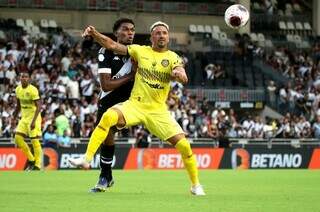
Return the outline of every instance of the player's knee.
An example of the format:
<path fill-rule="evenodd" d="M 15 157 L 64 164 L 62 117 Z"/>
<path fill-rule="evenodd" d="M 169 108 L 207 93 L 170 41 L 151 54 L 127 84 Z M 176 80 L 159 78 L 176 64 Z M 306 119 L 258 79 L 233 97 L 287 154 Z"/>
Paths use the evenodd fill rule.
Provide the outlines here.
<path fill-rule="evenodd" d="M 108 109 L 103 115 L 99 123 L 99 126 L 104 127 L 109 127 L 109 128 L 116 125 L 118 120 L 118 114 L 115 110 L 111 109 Z"/>
<path fill-rule="evenodd" d="M 16 134 L 15 133 L 14 139 L 15 143 L 20 147 L 21 145 L 21 141 L 24 141 L 24 137 L 22 135 Z"/>
<path fill-rule="evenodd" d="M 34 148 L 36 148 L 39 147 L 37 148 L 41 147 L 41 146 L 40 142 L 38 138 L 34 139 L 31 139 L 31 142 Z"/>
<path fill-rule="evenodd" d="M 177 142 L 176 146 L 175 146 L 179 152 L 180 152 L 183 157 L 188 157 L 192 156 L 192 150 L 190 144 L 187 140 L 187 138 L 186 140 L 185 138 Z"/>

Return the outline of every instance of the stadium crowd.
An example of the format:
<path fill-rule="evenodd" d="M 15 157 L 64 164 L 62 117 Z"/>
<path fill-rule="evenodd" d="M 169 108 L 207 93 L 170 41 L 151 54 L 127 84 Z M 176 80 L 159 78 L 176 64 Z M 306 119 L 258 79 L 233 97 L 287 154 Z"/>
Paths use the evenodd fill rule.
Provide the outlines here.
<path fill-rule="evenodd" d="M 89 137 L 93 129 L 96 118 L 95 114 L 99 97 L 98 66 L 96 54 L 99 47 L 89 39 L 81 43 L 76 41 L 62 33 L 51 36 L 48 40 L 39 39 L 34 41 L 25 34 L 17 40 L 0 41 L 0 111 L 1 115 L 0 124 L 0 137 L 11 137 L 17 124 L 17 117 L 11 118 L 16 107 L 15 88 L 19 82 L 18 74 L 23 71 L 29 71 L 32 81 L 39 89 L 42 100 L 42 119 L 43 139 L 45 146 L 57 142 L 63 146 L 69 146 L 71 137 Z M 258 138 L 279 137 L 289 138 L 314 137 L 320 138 L 320 112 L 319 108 L 320 94 L 320 87 L 319 44 L 313 49 L 315 58 L 299 53 L 295 55 L 283 49 L 278 49 L 266 61 L 293 81 L 294 89 L 289 82 L 284 88 L 279 88 L 272 82 L 268 88 L 269 93 L 280 94 L 279 107 L 285 115 L 282 119 L 275 120 L 269 119 L 264 120 L 259 116 L 248 114 L 240 117 L 233 109 L 226 111 L 220 108 L 214 108 L 207 99 L 200 99 L 192 95 L 180 84 L 174 83 L 167 102 L 172 114 L 181 125 L 189 137 L 196 138 L 206 137 L 211 138 L 232 137 Z M 141 133 L 141 127 L 136 127 L 131 129 L 119 132 L 119 136 L 134 136 L 139 137 Z"/>

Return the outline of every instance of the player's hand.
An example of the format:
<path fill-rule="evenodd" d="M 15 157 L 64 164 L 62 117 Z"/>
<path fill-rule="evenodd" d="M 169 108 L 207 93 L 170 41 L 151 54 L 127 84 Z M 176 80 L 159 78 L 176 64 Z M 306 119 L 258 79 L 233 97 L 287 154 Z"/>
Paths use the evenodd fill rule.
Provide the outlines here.
<path fill-rule="evenodd" d="M 32 120 L 32 123 L 30 125 L 30 130 L 33 130 L 35 128 L 35 124 Z"/>
<path fill-rule="evenodd" d="M 179 70 L 175 69 L 172 71 L 171 78 L 174 80 L 179 79 L 179 78 L 181 75 L 182 74 Z"/>
<path fill-rule="evenodd" d="M 94 27 L 90 25 L 91 26 L 86 27 L 83 33 L 82 34 L 83 39 L 84 38 L 88 36 L 92 36 L 96 30 L 95 31 L 95 27 Z"/>

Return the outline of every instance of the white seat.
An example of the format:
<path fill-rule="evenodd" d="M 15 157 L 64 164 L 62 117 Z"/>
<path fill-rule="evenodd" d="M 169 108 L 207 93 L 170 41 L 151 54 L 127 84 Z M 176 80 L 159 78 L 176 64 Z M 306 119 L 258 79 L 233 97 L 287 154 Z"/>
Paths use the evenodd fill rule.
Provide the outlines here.
<path fill-rule="evenodd" d="M 220 39 L 218 38 L 220 38 L 218 33 L 214 32 L 213 31 L 211 35 L 213 39 L 218 40 Z"/>
<path fill-rule="evenodd" d="M 31 28 L 27 26 L 25 26 L 24 25 L 23 30 L 27 32 L 27 34 L 30 34 L 31 32 Z"/>
<path fill-rule="evenodd" d="M 49 20 L 48 25 L 49 27 L 53 28 L 57 28 L 57 24 L 55 20 Z"/>
<path fill-rule="evenodd" d="M 26 26 L 30 28 L 30 27 L 34 26 L 34 24 L 32 20 L 30 19 L 26 19 L 25 24 Z"/>
<path fill-rule="evenodd" d="M 308 30 L 312 30 L 311 26 L 309 22 L 304 22 L 303 27 L 304 25 L 304 29 L 310 31 Z"/>
<path fill-rule="evenodd" d="M 294 5 L 293 3 L 293 9 L 298 12 L 302 12 L 302 10 L 299 4 L 295 3 Z"/>
<path fill-rule="evenodd" d="M 279 21 L 279 28 L 282 30 L 286 30 L 287 28 L 287 27 L 284 21 Z"/>
<path fill-rule="evenodd" d="M 16 25 L 23 28 L 25 25 L 24 20 L 22 19 L 17 19 L 16 21 Z"/>
<path fill-rule="evenodd" d="M 292 11 L 293 9 L 292 5 L 290 3 L 286 3 L 285 7 L 286 5 L 286 10 Z"/>
<path fill-rule="evenodd" d="M 296 22 L 295 24 L 295 28 L 298 30 L 303 30 L 303 27 L 301 22 Z"/>
<path fill-rule="evenodd" d="M 196 25 L 192 24 L 190 24 L 189 27 L 189 32 L 194 33 L 198 32 L 197 31 L 197 29 Z"/>
<path fill-rule="evenodd" d="M 0 31 L 0 38 L 2 39 L 6 39 L 6 37 L 5 33 L 1 30 Z"/>
<path fill-rule="evenodd" d="M 49 25 L 47 20 L 45 19 L 41 19 L 40 24 L 41 27 L 44 28 L 48 28 Z"/>
<path fill-rule="evenodd" d="M 251 33 L 250 36 L 251 40 L 254 42 L 258 41 L 258 38 L 256 33 Z"/>
<path fill-rule="evenodd" d="M 265 42 L 266 47 L 271 48 L 273 48 L 273 44 L 271 40 L 267 39 Z"/>
<path fill-rule="evenodd" d="M 278 15 L 280 16 L 284 16 L 284 14 L 283 10 L 278 10 Z"/>
<path fill-rule="evenodd" d="M 40 32 L 39 26 L 36 25 L 32 27 L 31 30 L 33 33 L 37 34 L 41 33 Z"/>
<path fill-rule="evenodd" d="M 259 3 L 258 2 L 254 2 L 253 4 L 253 8 L 256 10 L 261 10 L 261 7 Z"/>
<path fill-rule="evenodd" d="M 292 10 L 286 10 L 285 13 L 286 16 L 292 17 L 293 15 Z"/>
<path fill-rule="evenodd" d="M 220 27 L 216 25 L 214 25 L 212 26 L 213 32 L 220 33 L 221 31 L 220 32 Z"/>
<path fill-rule="evenodd" d="M 197 32 L 200 33 L 205 33 L 205 30 L 203 25 L 197 25 Z"/>
<path fill-rule="evenodd" d="M 287 34 L 286 39 L 287 37 L 287 41 L 292 42 L 294 42 L 294 39 L 292 34 Z"/>
<path fill-rule="evenodd" d="M 208 33 L 212 33 L 212 29 L 210 25 L 205 25 L 205 32 Z"/>
<path fill-rule="evenodd" d="M 307 41 L 302 41 L 301 46 L 301 48 L 306 48 L 304 49 L 310 48 L 310 43 Z"/>
<path fill-rule="evenodd" d="M 295 30 L 295 28 L 293 22 L 289 21 L 291 22 L 287 22 L 287 29 L 290 30 Z"/>
<path fill-rule="evenodd" d="M 294 42 L 299 43 L 302 41 L 301 37 L 298 35 L 294 35 L 293 38 Z"/>
<path fill-rule="evenodd" d="M 260 33 L 259 32 L 257 36 L 259 41 L 264 42 L 265 41 L 265 37 L 264 34 Z"/>
<path fill-rule="evenodd" d="M 225 32 L 221 32 L 219 38 L 220 36 L 220 40 L 227 40 L 228 38 L 226 33 Z"/>

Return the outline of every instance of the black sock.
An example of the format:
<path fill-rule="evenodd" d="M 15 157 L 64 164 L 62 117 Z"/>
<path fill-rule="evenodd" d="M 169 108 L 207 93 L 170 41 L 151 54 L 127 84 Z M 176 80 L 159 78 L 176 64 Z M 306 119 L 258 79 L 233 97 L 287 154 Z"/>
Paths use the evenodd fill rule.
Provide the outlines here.
<path fill-rule="evenodd" d="M 112 172 L 111 167 L 115 150 L 115 145 L 106 145 L 102 144 L 101 146 L 100 153 L 100 166 L 101 170 L 100 177 L 106 177 L 108 181 L 112 179 Z"/>

